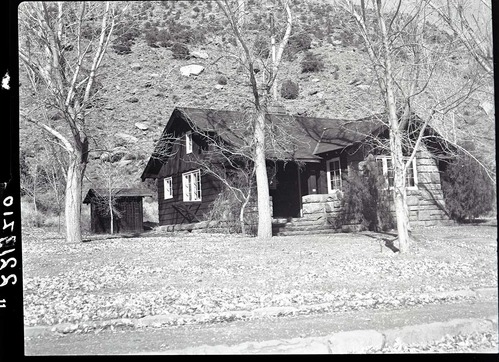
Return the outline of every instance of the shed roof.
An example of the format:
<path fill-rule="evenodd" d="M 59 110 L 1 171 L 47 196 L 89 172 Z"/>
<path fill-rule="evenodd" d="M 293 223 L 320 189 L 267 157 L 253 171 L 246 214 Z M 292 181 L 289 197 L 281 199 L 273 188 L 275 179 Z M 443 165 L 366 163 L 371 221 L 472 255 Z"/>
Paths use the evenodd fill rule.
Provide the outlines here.
<path fill-rule="evenodd" d="M 148 190 L 139 188 L 112 188 L 111 192 L 115 198 L 140 197 L 153 197 L 152 193 Z M 87 204 L 91 202 L 93 198 L 98 196 L 105 197 L 109 194 L 109 189 L 103 188 L 91 188 L 88 192 L 83 201 L 83 203 Z"/>

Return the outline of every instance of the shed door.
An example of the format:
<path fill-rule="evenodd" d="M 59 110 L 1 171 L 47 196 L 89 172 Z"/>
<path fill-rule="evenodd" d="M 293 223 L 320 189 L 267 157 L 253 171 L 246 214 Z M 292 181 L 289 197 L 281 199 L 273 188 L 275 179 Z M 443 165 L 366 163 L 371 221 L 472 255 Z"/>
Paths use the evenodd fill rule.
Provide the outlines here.
<path fill-rule="evenodd" d="M 121 219 L 121 230 L 129 232 L 139 232 L 143 231 L 142 218 L 141 202 L 141 198 L 130 198 L 121 202 L 120 203 L 122 212 Z"/>

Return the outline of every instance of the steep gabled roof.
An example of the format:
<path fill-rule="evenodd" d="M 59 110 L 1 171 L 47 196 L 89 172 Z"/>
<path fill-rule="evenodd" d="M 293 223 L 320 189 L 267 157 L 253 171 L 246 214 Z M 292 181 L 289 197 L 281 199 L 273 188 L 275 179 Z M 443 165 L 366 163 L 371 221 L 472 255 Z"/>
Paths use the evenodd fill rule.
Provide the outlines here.
<path fill-rule="evenodd" d="M 152 193 L 148 190 L 137 188 L 112 188 L 111 192 L 114 198 L 129 197 L 153 197 Z M 98 197 L 106 197 L 109 193 L 109 189 L 103 188 L 94 188 L 89 190 L 83 201 L 86 204 L 91 203 L 93 198 Z"/>
<path fill-rule="evenodd" d="M 357 120 L 334 119 L 300 116 L 295 116 L 287 114 L 269 113 L 267 119 L 272 129 L 288 140 L 285 145 L 288 149 L 267 149 L 268 158 L 289 159 L 313 162 L 321 159 L 320 154 L 344 148 L 362 141 L 369 136 L 383 128 L 383 123 L 381 117 L 377 115 Z M 180 119 L 188 124 L 191 129 L 200 134 L 207 133 L 215 134 L 236 148 L 242 145 L 248 137 L 252 137 L 250 127 L 252 114 L 236 111 L 221 110 L 184 107 L 176 107 L 172 113 L 160 139 L 167 139 L 168 134 L 174 133 L 176 121 Z M 162 165 L 158 156 L 163 146 L 159 140 L 145 169 L 141 176 L 142 180 L 151 177 L 156 177 Z"/>

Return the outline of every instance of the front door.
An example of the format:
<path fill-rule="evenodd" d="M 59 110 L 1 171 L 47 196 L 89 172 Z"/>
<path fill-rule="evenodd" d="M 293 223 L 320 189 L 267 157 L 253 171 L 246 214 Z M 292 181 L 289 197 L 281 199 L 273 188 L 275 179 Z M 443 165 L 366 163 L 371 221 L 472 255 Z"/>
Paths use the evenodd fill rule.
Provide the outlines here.
<path fill-rule="evenodd" d="M 273 218 L 281 217 L 285 218 L 294 217 L 300 217 L 301 202 L 301 195 L 299 181 L 299 170 L 296 163 L 288 162 L 289 163 L 278 162 L 277 165 L 276 174 L 272 185 L 271 183 L 270 195 L 272 196 L 273 212 Z"/>

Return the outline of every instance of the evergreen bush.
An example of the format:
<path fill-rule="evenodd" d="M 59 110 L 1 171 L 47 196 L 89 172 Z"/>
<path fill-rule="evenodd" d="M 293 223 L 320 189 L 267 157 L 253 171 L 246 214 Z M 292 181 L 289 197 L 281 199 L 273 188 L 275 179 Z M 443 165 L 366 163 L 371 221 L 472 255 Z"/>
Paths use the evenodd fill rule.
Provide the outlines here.
<path fill-rule="evenodd" d="M 162 29 L 157 32 L 157 43 L 158 41 L 160 47 L 163 47 L 167 48 L 171 46 L 172 46 L 173 42 L 172 39 L 171 34 L 168 30 L 164 29 Z"/>
<path fill-rule="evenodd" d="M 324 69 L 324 61 L 318 57 L 318 56 L 313 53 L 309 51 L 307 51 L 301 63 L 302 73 L 311 72 L 318 72 Z"/>
<path fill-rule="evenodd" d="M 151 47 L 157 48 L 159 46 L 156 44 L 158 40 L 158 32 L 157 28 L 153 27 L 150 27 L 145 33 L 145 40 L 147 45 Z"/>
<path fill-rule="evenodd" d="M 188 47 L 183 44 L 179 43 L 175 43 L 172 47 L 172 54 L 174 59 L 189 59 L 190 55 L 190 53 Z"/>
<path fill-rule="evenodd" d="M 297 54 L 301 52 L 309 50 L 311 48 L 312 38 L 307 32 L 303 31 L 294 36 L 290 37 L 288 45 L 285 49 L 284 54 L 285 58 L 289 61 L 295 60 Z"/>
<path fill-rule="evenodd" d="M 360 165 L 360 170 L 351 168 L 344 186 L 343 208 L 342 221 L 343 224 L 356 224 L 361 226 L 364 230 L 379 231 L 384 231 L 394 228 L 394 223 L 393 216 L 390 211 L 390 204 L 391 196 L 389 190 L 386 189 L 386 183 L 382 171 L 378 169 L 375 158 L 370 154 Z"/>
<path fill-rule="evenodd" d="M 290 47 L 294 49 L 299 52 L 309 50 L 311 47 L 312 39 L 310 35 L 307 33 L 303 32 L 298 34 L 294 37 L 290 39 L 289 43 Z"/>
<path fill-rule="evenodd" d="M 219 85 L 226 85 L 228 81 L 226 76 L 225 76 L 221 74 L 220 74 L 216 76 L 216 80 Z"/>
<path fill-rule="evenodd" d="M 482 167 L 471 157 L 461 152 L 455 157 L 453 161 L 446 166 L 442 176 L 442 188 L 446 207 L 452 219 L 459 222 L 472 221 L 478 217 L 485 214 L 494 208 L 495 190 L 493 183 L 487 175 Z"/>
<path fill-rule="evenodd" d="M 116 37 L 113 41 L 112 49 L 118 54 L 121 55 L 132 53 L 131 46 L 135 43 L 135 39 L 140 35 L 139 29 L 135 22 L 130 20 L 125 22 L 118 24 L 115 29 L 115 33 Z"/>
<path fill-rule="evenodd" d="M 130 45 L 126 44 L 114 44 L 111 46 L 115 53 L 119 55 L 124 55 L 132 53 L 132 51 Z"/>
<path fill-rule="evenodd" d="M 281 89 L 281 96 L 286 99 L 294 99 L 298 98 L 299 92 L 299 85 L 288 79 L 283 82 Z"/>

